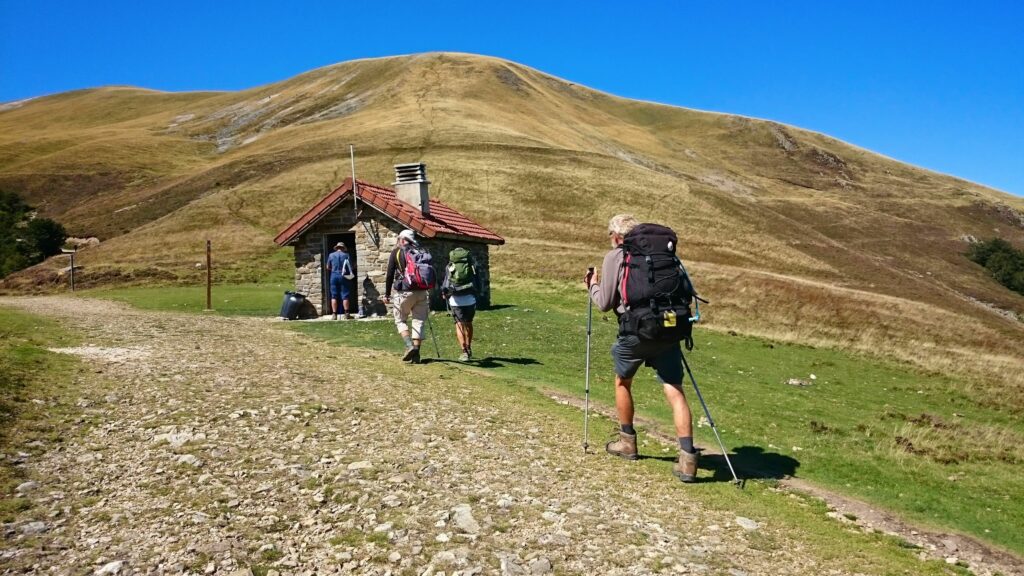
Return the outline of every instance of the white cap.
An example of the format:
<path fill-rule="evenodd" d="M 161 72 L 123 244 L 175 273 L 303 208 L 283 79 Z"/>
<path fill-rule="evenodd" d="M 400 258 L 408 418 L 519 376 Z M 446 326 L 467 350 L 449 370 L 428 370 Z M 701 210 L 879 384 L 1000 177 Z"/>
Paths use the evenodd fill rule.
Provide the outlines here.
<path fill-rule="evenodd" d="M 398 238 L 403 238 L 411 242 L 415 242 L 415 236 L 413 231 L 409 229 L 406 229 L 399 233 Z"/>

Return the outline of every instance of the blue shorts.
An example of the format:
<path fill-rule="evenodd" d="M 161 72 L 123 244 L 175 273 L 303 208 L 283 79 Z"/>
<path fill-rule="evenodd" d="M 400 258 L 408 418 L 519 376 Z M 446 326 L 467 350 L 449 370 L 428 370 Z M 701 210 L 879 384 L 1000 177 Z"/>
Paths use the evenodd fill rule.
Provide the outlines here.
<path fill-rule="evenodd" d="M 342 276 L 332 274 L 330 278 L 330 291 L 332 299 L 336 299 L 345 300 L 349 298 L 350 292 L 349 282 Z"/>
<path fill-rule="evenodd" d="M 620 336 L 612 346 L 611 351 L 616 375 L 625 378 L 632 378 L 643 364 L 655 370 L 658 380 L 664 384 L 669 384 L 675 386 L 681 386 L 683 377 L 682 360 L 682 354 L 679 342 L 663 342 L 641 341 L 637 336 Z"/>

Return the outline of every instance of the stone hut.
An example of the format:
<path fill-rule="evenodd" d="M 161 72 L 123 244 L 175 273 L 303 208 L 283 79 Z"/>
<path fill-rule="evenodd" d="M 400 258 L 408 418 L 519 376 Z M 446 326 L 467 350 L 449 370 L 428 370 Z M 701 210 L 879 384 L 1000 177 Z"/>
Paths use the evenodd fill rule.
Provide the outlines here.
<path fill-rule="evenodd" d="M 489 246 L 504 244 L 504 239 L 439 201 L 430 198 L 425 164 L 396 165 L 396 181 L 393 189 L 357 179 L 353 198 L 353 182 L 350 177 L 282 231 L 274 240 L 280 246 L 292 245 L 294 249 L 296 291 L 306 296 L 320 314 L 330 313 L 328 273 L 322 264 L 337 242 L 345 243 L 354 264 L 355 284 L 350 305 L 354 313 L 361 304 L 368 313 L 387 314 L 381 298 L 385 292 L 387 261 L 401 231 L 408 228 L 415 232 L 422 246 L 430 250 L 440 283 L 448 263 L 448 253 L 456 247 L 466 248 L 471 254 L 480 277 L 481 289 L 477 303 L 486 309 L 490 304 Z M 437 310 L 446 308 L 438 289 L 431 293 L 431 308 Z"/>

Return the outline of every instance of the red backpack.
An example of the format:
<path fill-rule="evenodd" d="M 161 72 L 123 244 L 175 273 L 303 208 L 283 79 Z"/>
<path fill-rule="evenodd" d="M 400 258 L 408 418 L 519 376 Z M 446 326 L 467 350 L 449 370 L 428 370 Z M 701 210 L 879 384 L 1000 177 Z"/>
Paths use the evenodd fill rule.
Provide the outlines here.
<path fill-rule="evenodd" d="M 416 291 L 433 289 L 436 284 L 436 274 L 432 264 L 432 257 L 429 252 L 418 246 L 408 246 L 398 251 L 400 252 L 396 256 L 397 262 L 402 269 L 401 285 L 400 289 L 404 291 Z"/>

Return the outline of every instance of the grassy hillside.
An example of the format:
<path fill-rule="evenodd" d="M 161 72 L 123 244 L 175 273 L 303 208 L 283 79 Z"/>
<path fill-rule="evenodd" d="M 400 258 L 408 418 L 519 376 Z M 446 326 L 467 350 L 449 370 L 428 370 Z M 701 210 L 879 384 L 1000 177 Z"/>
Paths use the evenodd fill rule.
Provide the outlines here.
<path fill-rule="evenodd" d="M 934 371 L 952 371 L 997 403 L 1024 408 L 1024 325 L 1013 315 L 1024 313 L 1024 299 L 992 281 L 983 270 L 963 257 L 968 237 L 1000 237 L 1024 246 L 1024 200 L 954 178 L 909 166 L 815 133 L 776 123 L 621 99 L 507 61 L 460 54 L 427 54 L 343 63 L 242 92 L 170 94 L 129 88 L 100 88 L 35 99 L 0 111 L 0 186 L 20 193 L 77 234 L 99 236 L 105 243 L 80 255 L 85 283 L 132 280 L 191 281 L 206 238 L 213 239 L 218 272 L 223 279 L 244 280 L 291 274 L 287 253 L 272 245 L 275 233 L 348 175 L 347 144 L 357 145 L 359 177 L 388 184 L 394 163 L 422 160 L 428 163 L 433 193 L 509 239 L 493 256 L 498 274 L 568 279 L 599 258 L 607 242 L 603 225 L 611 214 L 626 211 L 676 227 L 683 239 L 683 254 L 712 305 L 709 326 L 790 341 L 841 347 L 894 357 Z M 53 283 L 53 263 L 5 281 L 10 289 Z"/>

